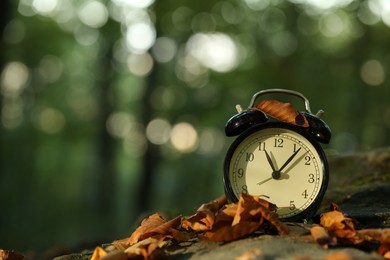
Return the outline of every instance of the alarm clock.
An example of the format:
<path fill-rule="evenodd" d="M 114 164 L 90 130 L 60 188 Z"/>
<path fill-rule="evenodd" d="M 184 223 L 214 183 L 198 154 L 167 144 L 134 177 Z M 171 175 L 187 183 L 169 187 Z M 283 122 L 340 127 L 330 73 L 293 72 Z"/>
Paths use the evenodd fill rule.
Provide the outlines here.
<path fill-rule="evenodd" d="M 329 143 L 331 136 L 330 127 L 319 117 L 324 113 L 321 109 L 315 116 L 311 113 L 308 99 L 299 92 L 285 89 L 269 89 L 258 92 L 253 96 L 248 109 L 244 110 L 238 105 L 238 113 L 229 119 L 225 126 L 225 132 L 227 136 L 238 136 L 229 147 L 225 158 L 223 178 L 225 193 L 229 202 L 238 202 L 241 193 L 245 193 L 258 196 L 276 205 L 279 218 L 288 221 L 310 220 L 316 213 L 321 203 L 327 188 L 329 177 L 329 173 L 327 159 L 320 143 Z M 276 119 L 260 109 L 254 109 L 256 101 L 263 95 L 272 93 L 297 97 L 303 100 L 305 107 L 305 112 L 297 113 L 305 118 L 308 124 L 304 126 Z"/>

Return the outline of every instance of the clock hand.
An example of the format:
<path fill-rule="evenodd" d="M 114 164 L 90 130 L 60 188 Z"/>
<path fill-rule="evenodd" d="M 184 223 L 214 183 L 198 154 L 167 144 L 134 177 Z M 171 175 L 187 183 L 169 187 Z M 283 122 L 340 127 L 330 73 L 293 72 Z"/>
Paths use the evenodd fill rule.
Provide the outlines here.
<path fill-rule="evenodd" d="M 276 170 L 275 166 L 272 160 L 272 159 L 266 149 L 264 149 L 266 156 L 268 162 L 272 169 L 272 177 L 267 179 L 263 181 L 258 183 L 258 185 L 260 185 L 269 180 L 273 178 L 274 179 L 279 179 L 281 174 L 281 172 L 280 170 Z"/>
<path fill-rule="evenodd" d="M 271 158 L 266 149 L 264 149 L 266 156 L 267 160 L 273 171 L 274 173 L 276 170 Z"/>
<path fill-rule="evenodd" d="M 280 170 L 276 170 L 272 160 L 266 149 L 264 149 L 266 156 L 268 162 L 272 169 L 272 177 L 263 181 L 257 184 L 259 184 L 260 185 L 269 180 L 273 178 L 274 179 L 279 179 L 280 177 L 281 170 L 280 172 Z"/>
<path fill-rule="evenodd" d="M 293 159 L 298 153 L 301 149 L 301 147 L 291 155 L 279 170 L 280 173 Z"/>
<path fill-rule="evenodd" d="M 262 181 L 257 183 L 257 185 L 261 185 L 267 182 L 272 179 L 274 178 L 272 177 L 270 177 Z"/>

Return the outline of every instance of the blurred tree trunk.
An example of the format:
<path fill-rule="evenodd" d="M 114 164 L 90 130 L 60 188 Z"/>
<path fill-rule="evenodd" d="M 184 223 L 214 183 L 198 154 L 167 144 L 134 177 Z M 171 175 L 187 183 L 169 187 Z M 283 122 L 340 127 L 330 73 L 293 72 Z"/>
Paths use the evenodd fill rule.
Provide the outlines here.
<path fill-rule="evenodd" d="M 113 213 L 112 208 L 114 204 L 115 190 L 114 186 L 115 182 L 114 160 L 114 142 L 107 130 L 106 123 L 108 118 L 112 112 L 113 108 L 112 104 L 110 102 L 111 93 L 110 88 L 112 84 L 114 71 L 112 66 L 113 54 L 113 45 L 107 42 L 107 46 L 102 46 L 100 62 L 97 75 L 97 84 L 100 91 L 99 103 L 100 111 L 99 125 L 100 132 L 98 137 L 99 139 L 99 151 L 98 164 L 99 162 L 97 177 L 97 208 L 102 217 L 108 217 L 107 214 Z"/>
<path fill-rule="evenodd" d="M 136 212 L 139 214 L 148 210 L 149 209 L 153 183 L 153 174 L 154 174 L 159 161 L 160 152 L 158 146 L 148 141 L 147 142 L 147 148 L 143 157 L 139 188 L 137 198 Z M 151 104 L 151 98 L 154 89 L 158 81 L 157 77 L 158 71 L 158 65 L 159 64 L 155 63 L 153 68 L 145 83 L 145 92 L 144 96 L 142 100 L 141 119 L 141 123 L 146 127 L 149 122 L 153 119 L 154 109 Z"/>
<path fill-rule="evenodd" d="M 6 47 L 4 42 L 3 41 L 5 28 L 9 20 L 9 16 L 10 10 L 9 1 L 5 0 L 1 0 L 3 1 L 0 1 L 0 33 L 1 31 L 0 37 L 1 35 L 0 42 L 0 72 L 1 74 L 3 70 L 6 62 L 5 51 Z M 4 144 L 3 137 L 4 139 L 3 129 L 3 125 L 1 121 L 0 122 L 0 181 L 1 181 L 4 170 L 4 148 L 5 150 Z M 0 93 L 0 121 L 1 119 L 2 112 L 3 106 L 3 97 Z"/>

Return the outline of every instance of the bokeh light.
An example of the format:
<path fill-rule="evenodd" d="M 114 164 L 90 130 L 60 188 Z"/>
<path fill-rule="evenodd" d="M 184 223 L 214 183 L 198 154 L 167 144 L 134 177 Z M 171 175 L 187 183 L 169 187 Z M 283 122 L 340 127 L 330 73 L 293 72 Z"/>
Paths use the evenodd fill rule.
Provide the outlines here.
<path fill-rule="evenodd" d="M 51 55 L 45 55 L 41 60 L 39 64 L 38 71 L 39 74 L 45 83 L 53 83 L 57 81 L 61 76 L 63 71 L 63 64 L 61 59 L 55 56 Z"/>
<path fill-rule="evenodd" d="M 383 67 L 381 63 L 377 60 L 367 60 L 362 66 L 360 72 L 361 78 L 366 84 L 374 86 L 381 85 L 385 80 L 385 72 Z"/>
<path fill-rule="evenodd" d="M 167 37 L 160 37 L 158 38 L 157 38 L 152 50 L 153 55 L 156 60 L 157 61 L 163 63 L 171 61 L 174 57 L 177 51 L 177 45 L 174 40 Z"/>
<path fill-rule="evenodd" d="M 182 122 L 174 125 L 171 132 L 171 137 L 170 139 L 172 144 L 175 149 L 183 153 L 188 153 L 193 151 L 197 149 L 198 143 L 198 136 L 197 132 L 194 127 L 190 124 L 186 122 Z"/>
<path fill-rule="evenodd" d="M 59 132 L 65 127 L 66 121 L 65 117 L 63 113 L 57 109 L 49 107 L 46 107 L 42 108 L 37 108 L 34 114 L 34 123 L 36 124 L 37 128 L 44 132 L 48 134 L 55 134 Z"/>
<path fill-rule="evenodd" d="M 154 144 L 160 145 L 165 144 L 169 140 L 171 132 L 171 128 L 170 123 L 166 120 L 162 118 L 155 118 L 149 122 L 146 128 L 146 136 L 149 141 Z"/>
<path fill-rule="evenodd" d="M 24 23 L 19 20 L 15 19 L 13 19 L 7 24 L 3 32 L 3 37 L 4 41 L 11 44 L 15 44 L 21 42 L 25 36 L 26 34 L 26 28 L 24 24 Z"/>
<path fill-rule="evenodd" d="M 233 70 L 238 64 L 238 51 L 235 43 L 232 38 L 228 35 L 223 33 L 198 33 L 191 36 L 186 45 L 186 49 L 190 55 L 194 57 L 199 63 L 206 67 L 219 72 L 227 72 Z"/>
<path fill-rule="evenodd" d="M 125 37 L 126 41 L 126 45 L 131 52 L 139 53 L 143 53 L 145 52 L 154 45 L 156 37 L 156 34 L 154 26 L 152 24 L 143 22 L 139 22 L 137 23 L 131 24 L 127 29 Z"/>
<path fill-rule="evenodd" d="M 89 1 L 91 2 L 86 2 L 79 10 L 78 14 L 80 19 L 84 24 L 93 28 L 99 28 L 105 25 L 108 19 L 108 11 L 105 5 L 102 3 L 98 1 Z"/>
<path fill-rule="evenodd" d="M 131 73 L 138 76 L 147 76 L 151 71 L 153 67 L 154 62 L 153 59 L 149 53 L 144 53 L 140 54 L 131 54 L 128 56 L 127 65 Z"/>
<path fill-rule="evenodd" d="M 3 95 L 19 95 L 23 89 L 26 85 L 29 79 L 29 70 L 26 65 L 22 63 L 17 61 L 13 61 L 6 64 L 2 72 L 1 77 L 1 89 Z"/>
<path fill-rule="evenodd" d="M 214 155 L 219 154 L 223 150 L 225 142 L 225 136 L 222 131 L 219 130 L 221 129 L 213 128 L 206 128 L 201 131 L 199 138 L 199 143 L 198 152 L 201 154 L 210 155 Z"/>
<path fill-rule="evenodd" d="M 119 6 L 123 6 L 121 7 L 127 6 L 135 8 L 146 8 L 153 4 L 154 2 L 154 0 L 113 0 L 113 2 Z"/>
<path fill-rule="evenodd" d="M 49 14 L 54 11 L 58 4 L 58 0 L 33 0 L 32 2 L 32 6 L 34 10 L 36 13 L 45 14 Z"/>
<path fill-rule="evenodd" d="M 106 127 L 109 133 L 114 137 L 121 138 L 125 138 L 132 129 L 132 128 L 135 123 L 135 121 L 133 117 L 129 114 L 125 112 L 120 111 L 116 111 L 111 114 L 108 118 L 106 123 Z"/>

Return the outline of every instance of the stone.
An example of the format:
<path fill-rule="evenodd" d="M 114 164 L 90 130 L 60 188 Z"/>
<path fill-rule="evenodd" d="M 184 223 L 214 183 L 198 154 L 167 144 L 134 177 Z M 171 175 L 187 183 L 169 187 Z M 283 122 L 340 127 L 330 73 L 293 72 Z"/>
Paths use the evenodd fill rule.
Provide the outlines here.
<path fill-rule="evenodd" d="M 358 221 L 362 228 L 390 228 L 390 148 L 383 148 L 364 153 L 333 157 L 329 158 L 330 174 L 329 186 L 321 207 L 321 211 L 327 211 L 331 202 L 337 203 L 342 211 Z M 292 231 L 288 236 L 271 235 L 258 232 L 249 237 L 227 243 L 219 243 L 194 240 L 168 246 L 164 249 L 168 255 L 168 259 L 178 260 L 235 259 L 240 260 L 253 259 L 336 259 L 373 259 L 384 259 L 376 253 L 378 245 L 374 243 L 373 245 L 354 247 L 338 247 L 326 249 L 317 244 L 311 237 L 309 231 L 312 224 L 308 223 L 286 223 Z M 90 259 L 92 252 L 86 252 L 82 254 L 75 254 L 54 258 L 58 260 L 77 260 Z"/>

